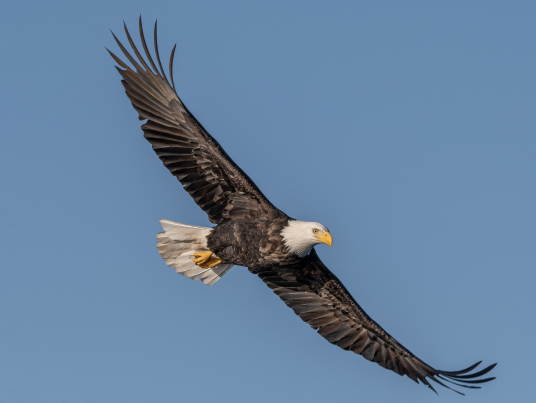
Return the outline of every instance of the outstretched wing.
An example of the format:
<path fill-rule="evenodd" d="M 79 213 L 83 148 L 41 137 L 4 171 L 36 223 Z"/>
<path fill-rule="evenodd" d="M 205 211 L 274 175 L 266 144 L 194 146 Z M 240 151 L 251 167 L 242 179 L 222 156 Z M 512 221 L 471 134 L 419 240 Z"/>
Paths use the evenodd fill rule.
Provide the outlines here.
<path fill-rule="evenodd" d="M 138 113 L 140 120 L 148 120 L 142 127 L 145 138 L 151 143 L 156 153 L 168 169 L 181 183 L 194 200 L 208 215 L 211 222 L 216 224 L 225 219 L 234 218 L 245 218 L 262 215 L 269 217 L 283 214 L 271 204 L 249 177 L 237 166 L 218 143 L 202 126 L 188 110 L 176 93 L 172 72 L 175 46 L 171 54 L 169 66 L 170 84 L 162 67 L 157 46 L 157 27 L 155 23 L 154 40 L 156 59 L 160 69 L 157 68 L 149 52 L 144 36 L 140 17 L 139 25 L 141 41 L 150 67 L 137 49 L 125 25 L 125 31 L 129 42 L 137 58 L 132 57 L 115 36 L 115 40 L 126 57 L 134 67 L 134 70 L 109 51 L 112 57 L 122 68 L 117 68 L 123 78 L 122 83 L 133 106 Z"/>
<path fill-rule="evenodd" d="M 480 362 L 460 371 L 447 371 L 437 370 L 420 360 L 391 336 L 366 314 L 338 279 L 321 261 L 313 249 L 308 257 L 295 266 L 281 267 L 249 268 L 251 272 L 258 275 L 302 320 L 306 322 L 322 336 L 330 342 L 346 350 L 352 351 L 400 375 L 406 375 L 417 383 L 420 381 L 435 391 L 427 378 L 458 393 L 462 393 L 445 385 L 444 381 L 466 388 L 481 388 L 476 385 L 496 378 L 479 378 L 495 368 L 494 364 L 476 373 L 468 374 L 478 366 Z"/>

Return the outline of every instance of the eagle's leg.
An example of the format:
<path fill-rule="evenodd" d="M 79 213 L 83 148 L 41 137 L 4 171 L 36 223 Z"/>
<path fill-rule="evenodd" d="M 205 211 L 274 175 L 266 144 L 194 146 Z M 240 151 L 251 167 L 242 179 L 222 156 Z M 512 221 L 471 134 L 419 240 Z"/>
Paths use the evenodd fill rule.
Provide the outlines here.
<path fill-rule="evenodd" d="M 205 251 L 207 252 L 194 253 L 195 259 L 194 257 L 194 262 L 200 267 L 206 269 L 214 267 L 221 263 L 221 260 L 213 256 L 213 252 L 209 251 Z"/>

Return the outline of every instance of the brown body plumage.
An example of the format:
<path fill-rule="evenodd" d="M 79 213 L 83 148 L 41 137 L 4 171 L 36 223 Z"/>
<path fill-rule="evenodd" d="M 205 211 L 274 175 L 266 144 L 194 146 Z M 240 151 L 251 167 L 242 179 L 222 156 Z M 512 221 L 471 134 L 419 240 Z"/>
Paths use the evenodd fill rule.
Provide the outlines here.
<path fill-rule="evenodd" d="M 208 238 L 208 245 L 210 250 L 215 252 L 220 257 L 224 263 L 231 263 L 252 268 L 271 266 L 284 266 L 298 263 L 303 259 L 290 252 L 283 242 L 281 232 L 288 224 L 289 218 L 285 215 L 272 220 L 262 220 L 258 219 L 248 220 L 226 220 L 216 227 Z"/>

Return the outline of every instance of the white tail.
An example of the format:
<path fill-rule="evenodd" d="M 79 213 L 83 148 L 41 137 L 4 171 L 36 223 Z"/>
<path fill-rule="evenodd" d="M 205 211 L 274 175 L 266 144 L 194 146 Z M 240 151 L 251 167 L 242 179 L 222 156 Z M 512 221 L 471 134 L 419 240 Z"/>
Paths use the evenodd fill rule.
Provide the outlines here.
<path fill-rule="evenodd" d="M 208 251 L 207 241 L 207 237 L 213 229 L 209 228 L 193 226 L 174 222 L 166 220 L 159 220 L 165 232 L 156 234 L 158 241 L 156 245 L 160 254 L 168 266 L 174 268 L 176 272 L 189 278 L 195 280 L 201 279 L 203 283 L 211 286 L 234 266 L 231 264 L 220 264 L 212 268 L 204 269 L 198 266 L 193 261 L 193 253 Z"/>

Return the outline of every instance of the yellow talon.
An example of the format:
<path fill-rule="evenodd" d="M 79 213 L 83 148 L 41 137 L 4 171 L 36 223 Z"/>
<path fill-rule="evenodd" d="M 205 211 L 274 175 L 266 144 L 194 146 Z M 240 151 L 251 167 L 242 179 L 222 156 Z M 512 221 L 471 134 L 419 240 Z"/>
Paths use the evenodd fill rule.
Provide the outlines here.
<path fill-rule="evenodd" d="M 202 266 L 200 267 L 206 268 L 210 268 L 214 267 L 218 265 L 222 262 L 221 260 L 213 257 L 211 257 L 207 263 L 204 264 L 209 266 L 208 267 Z"/>
<path fill-rule="evenodd" d="M 209 251 L 205 251 L 207 252 L 194 253 L 195 258 L 193 259 L 196 264 L 200 267 L 206 269 L 214 267 L 221 263 L 221 260 L 212 256 L 213 252 Z"/>
<path fill-rule="evenodd" d="M 213 253 L 214 252 L 209 251 L 205 251 L 207 252 L 194 253 L 194 256 L 196 256 L 196 258 L 194 258 L 194 262 L 198 264 L 202 264 L 209 260 Z"/>

